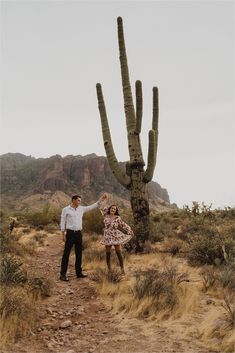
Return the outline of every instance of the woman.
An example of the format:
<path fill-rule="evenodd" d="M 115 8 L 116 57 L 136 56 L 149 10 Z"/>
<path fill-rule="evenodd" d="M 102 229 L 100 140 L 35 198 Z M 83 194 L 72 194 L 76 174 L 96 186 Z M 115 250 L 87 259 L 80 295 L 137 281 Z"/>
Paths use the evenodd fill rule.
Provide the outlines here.
<path fill-rule="evenodd" d="M 130 226 L 123 221 L 119 215 L 118 209 L 116 205 L 111 205 L 110 207 L 106 207 L 100 209 L 104 217 L 104 227 L 105 225 L 103 240 L 102 238 L 101 244 L 105 245 L 106 251 L 106 261 L 109 272 L 111 269 L 111 265 L 110 261 L 111 255 L 111 249 L 113 245 L 121 267 L 121 272 L 124 276 L 125 273 L 124 268 L 123 258 L 121 252 L 121 245 L 126 244 L 130 240 L 133 235 L 133 231 L 131 230 Z M 126 232 L 124 234 L 119 228 Z"/>

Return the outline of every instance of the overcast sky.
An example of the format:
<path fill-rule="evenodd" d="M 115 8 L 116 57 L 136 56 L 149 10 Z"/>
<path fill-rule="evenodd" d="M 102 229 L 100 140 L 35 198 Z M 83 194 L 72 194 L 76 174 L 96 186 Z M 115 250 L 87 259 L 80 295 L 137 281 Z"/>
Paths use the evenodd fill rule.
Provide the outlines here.
<path fill-rule="evenodd" d="M 153 179 L 168 190 L 171 201 L 181 206 L 195 201 L 213 203 L 213 207 L 235 206 L 235 135 L 234 112 L 234 1 L 122 1 L 117 2 L 107 1 L 1 1 L 2 39 L 1 71 L 2 83 L 1 95 L 2 105 L 1 153 L 18 152 L 36 157 L 48 157 L 55 154 L 66 155 L 84 155 L 92 153 L 105 156 L 95 89 L 96 82 L 102 83 L 113 142 L 117 158 L 121 161 L 128 160 L 128 153 L 119 61 L 116 22 L 118 15 L 123 17 L 129 68 L 132 87 L 138 78 L 143 83 L 144 105 L 143 127 L 141 136 L 144 155 L 147 161 L 148 131 L 151 127 L 152 87 L 156 85 L 159 89 L 160 105 L 159 138 L 157 163 Z"/>

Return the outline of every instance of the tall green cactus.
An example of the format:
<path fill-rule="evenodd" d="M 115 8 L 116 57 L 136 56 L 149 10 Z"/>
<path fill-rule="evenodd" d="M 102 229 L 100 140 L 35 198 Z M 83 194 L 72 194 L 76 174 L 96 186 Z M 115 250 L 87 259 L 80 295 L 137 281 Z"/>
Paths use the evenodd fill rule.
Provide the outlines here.
<path fill-rule="evenodd" d="M 130 82 L 124 36 L 122 18 L 118 17 L 117 22 L 121 72 L 127 132 L 129 153 L 130 159 L 126 164 L 126 172 L 121 168 L 115 155 L 112 143 L 103 95 L 102 88 L 100 83 L 96 84 L 98 103 L 101 121 L 104 144 L 108 161 L 111 169 L 116 178 L 120 184 L 130 191 L 130 200 L 134 218 L 136 242 L 136 251 L 142 251 L 144 247 L 144 242 L 149 238 L 149 206 L 147 190 L 147 185 L 152 179 L 156 163 L 158 136 L 158 91 L 157 87 L 153 87 L 153 105 L 152 128 L 149 133 L 148 161 L 146 171 L 144 168 L 145 164 L 143 158 L 141 146 L 140 137 L 142 122 L 142 107 L 143 103 L 142 86 L 141 81 L 136 81 L 135 89 L 136 97 L 136 112 L 134 107 Z"/>

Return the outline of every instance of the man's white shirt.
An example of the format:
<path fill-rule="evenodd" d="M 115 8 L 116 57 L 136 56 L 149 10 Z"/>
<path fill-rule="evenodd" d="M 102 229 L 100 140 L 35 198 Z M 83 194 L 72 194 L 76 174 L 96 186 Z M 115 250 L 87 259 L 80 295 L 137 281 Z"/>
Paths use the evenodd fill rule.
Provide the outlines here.
<path fill-rule="evenodd" d="M 61 222 L 60 227 L 61 225 L 61 231 L 65 231 L 66 229 L 75 230 L 73 231 L 82 230 L 82 218 L 84 213 L 92 210 L 98 207 L 99 206 L 99 202 L 97 202 L 89 206 L 81 206 L 79 205 L 76 209 L 72 207 L 69 205 L 64 208 L 63 209 L 61 215 Z"/>

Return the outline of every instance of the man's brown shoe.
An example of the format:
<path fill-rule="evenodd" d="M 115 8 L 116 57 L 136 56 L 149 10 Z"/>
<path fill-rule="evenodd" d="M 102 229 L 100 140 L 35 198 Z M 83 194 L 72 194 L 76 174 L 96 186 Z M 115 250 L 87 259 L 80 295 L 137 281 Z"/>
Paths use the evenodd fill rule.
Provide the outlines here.
<path fill-rule="evenodd" d="M 60 275 L 60 280 L 62 281 L 66 281 L 66 282 L 70 280 L 64 275 Z"/>

